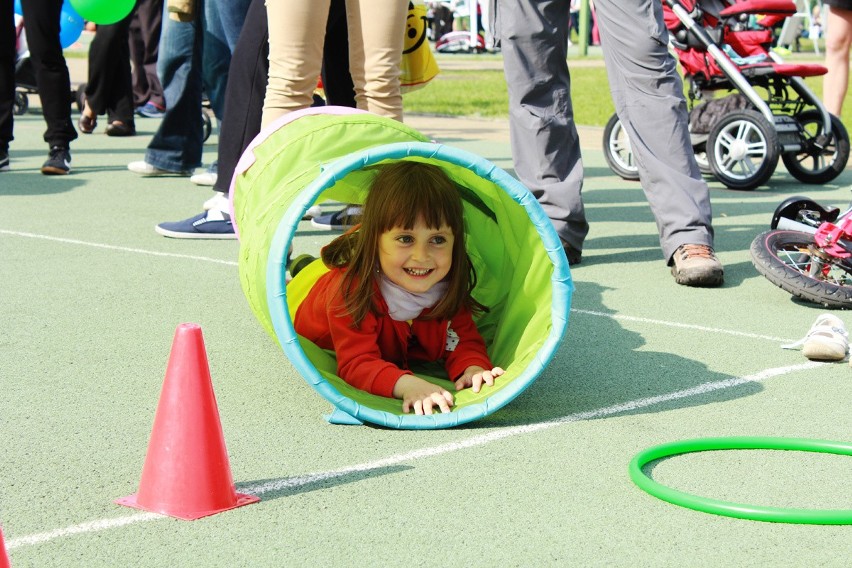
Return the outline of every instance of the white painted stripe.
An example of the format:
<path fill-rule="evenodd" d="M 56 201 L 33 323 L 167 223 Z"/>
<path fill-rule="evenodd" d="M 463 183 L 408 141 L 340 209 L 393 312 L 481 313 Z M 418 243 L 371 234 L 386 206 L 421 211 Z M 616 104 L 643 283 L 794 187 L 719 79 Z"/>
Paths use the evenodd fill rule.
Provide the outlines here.
<path fill-rule="evenodd" d="M 587 310 L 572 308 L 570 312 L 608 318 L 616 320 L 638 322 L 677 328 L 771 341 L 778 343 L 791 343 L 793 339 L 756 334 L 663 320 L 644 318 Z M 177 258 L 221 264 L 229 266 L 238 266 L 238 262 L 228 261 L 207 257 L 163 252 L 104 244 L 23 232 L 13 231 L 0 229 L 0 234 L 58 242 L 133 253 L 164 257 Z"/>
<path fill-rule="evenodd" d="M 747 376 L 708 383 L 662 395 L 640 399 L 589 411 L 572 414 L 554 420 L 504 429 L 446 444 L 416 450 L 340 469 L 291 478 L 284 478 L 254 485 L 241 485 L 237 488 L 242 492 L 261 496 L 265 493 L 304 486 L 312 483 L 426 458 L 484 445 L 499 440 L 519 435 L 531 433 L 582 420 L 596 419 L 677 400 L 706 394 L 799 371 L 811 369 L 826 363 L 809 362 L 796 365 L 769 369 Z M 93 521 L 47 532 L 11 539 L 6 544 L 8 549 L 37 544 L 76 534 L 102 531 L 135 523 L 169 517 L 151 513 L 143 513 L 135 515 Z"/>
<path fill-rule="evenodd" d="M 571 312 L 608 318 L 616 320 L 637 322 L 692 330 L 750 338 L 767 340 L 775 342 L 786 343 L 794 340 L 771 336 L 703 326 L 691 324 L 630 316 L 580 309 L 571 309 Z"/>
<path fill-rule="evenodd" d="M 153 513 L 145 513 L 129 516 L 92 521 L 51 531 L 13 539 L 9 540 L 6 544 L 8 551 L 21 546 L 33 545 L 76 534 L 95 532 L 120 527 L 139 522 L 153 520 L 161 518 L 169 518 Z"/>
<path fill-rule="evenodd" d="M 209 257 L 163 252 L 135 248 L 125 247 L 58 237 L 22 232 L 13 231 L 0 229 L 0 234 L 58 242 L 66 244 L 72 244 L 104 249 L 163 257 L 177 258 L 221 264 L 229 266 L 238 266 L 238 263 L 234 261 L 228 261 Z"/>

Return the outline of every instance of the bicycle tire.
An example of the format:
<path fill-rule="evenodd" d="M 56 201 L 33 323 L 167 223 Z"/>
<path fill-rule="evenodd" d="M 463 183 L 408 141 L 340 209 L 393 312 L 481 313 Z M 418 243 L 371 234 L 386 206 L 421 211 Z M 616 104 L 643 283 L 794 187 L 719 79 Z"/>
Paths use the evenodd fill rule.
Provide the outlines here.
<path fill-rule="evenodd" d="M 795 296 L 809 302 L 819 304 L 830 309 L 852 309 L 852 265 L 835 258 L 813 256 L 817 249 L 813 235 L 797 231 L 781 230 L 770 230 L 757 235 L 751 245 L 750 250 L 753 266 L 772 283 Z M 812 276 L 809 271 L 819 266 L 819 277 Z"/>

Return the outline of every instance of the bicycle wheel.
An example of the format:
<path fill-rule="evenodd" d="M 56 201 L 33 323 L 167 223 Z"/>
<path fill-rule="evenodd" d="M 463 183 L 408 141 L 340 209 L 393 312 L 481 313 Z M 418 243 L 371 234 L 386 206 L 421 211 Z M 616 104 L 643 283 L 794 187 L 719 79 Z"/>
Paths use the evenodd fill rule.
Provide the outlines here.
<path fill-rule="evenodd" d="M 797 297 L 833 309 L 852 309 L 852 264 L 846 259 L 839 259 L 823 253 L 816 244 L 813 235 L 797 231 L 771 230 L 760 234 L 753 240 L 750 249 L 753 264 L 757 270 L 771 282 Z"/>
<path fill-rule="evenodd" d="M 834 179 L 845 169 L 850 153 L 850 145 L 848 132 L 838 117 L 830 115 L 832 133 L 827 139 L 823 139 L 823 122 L 820 114 L 815 108 L 802 113 L 795 118 L 801 126 L 804 143 L 801 151 L 782 154 L 782 162 L 793 177 L 805 183 L 820 184 L 826 183 Z"/>

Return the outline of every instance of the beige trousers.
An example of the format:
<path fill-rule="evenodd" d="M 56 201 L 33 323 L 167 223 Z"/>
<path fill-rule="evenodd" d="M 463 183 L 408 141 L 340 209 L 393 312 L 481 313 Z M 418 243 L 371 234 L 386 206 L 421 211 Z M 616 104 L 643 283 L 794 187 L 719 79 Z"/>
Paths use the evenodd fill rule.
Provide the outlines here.
<path fill-rule="evenodd" d="M 322 68 L 322 53 L 330 0 L 266 0 L 269 25 L 269 76 L 263 111 L 262 126 L 266 126 L 277 118 L 292 111 L 308 108 Z M 347 23 L 349 36 L 350 70 L 355 89 L 357 108 L 402 121 L 402 99 L 399 82 L 400 69 L 408 4 L 408 0 L 346 0 Z"/>

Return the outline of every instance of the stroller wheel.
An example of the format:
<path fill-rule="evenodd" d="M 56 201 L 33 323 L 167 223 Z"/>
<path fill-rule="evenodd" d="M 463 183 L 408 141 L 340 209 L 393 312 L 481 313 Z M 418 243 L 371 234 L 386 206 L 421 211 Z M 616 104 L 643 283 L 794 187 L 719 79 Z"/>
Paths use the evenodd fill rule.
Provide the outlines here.
<path fill-rule="evenodd" d="M 782 155 L 782 159 L 784 164 L 793 177 L 805 183 L 816 184 L 822 184 L 833 180 L 845 169 L 850 153 L 849 135 L 844 126 L 838 117 L 831 115 L 831 135 L 827 137 L 823 135 L 824 130 L 821 115 L 816 109 L 810 109 L 796 116 L 796 120 L 802 128 L 803 148 L 797 152 L 789 152 Z"/>
<path fill-rule="evenodd" d="M 610 118 L 605 127 L 603 135 L 603 147 L 605 159 L 612 170 L 623 179 L 633 181 L 639 181 L 638 168 L 634 162 L 631 146 L 627 134 L 620 121 L 617 114 L 613 114 Z"/>
<path fill-rule="evenodd" d="M 212 133 L 213 126 L 212 119 L 212 110 L 205 107 L 202 108 L 203 132 L 203 140 L 205 143 Z"/>
<path fill-rule="evenodd" d="M 14 101 L 14 115 L 18 116 L 23 115 L 27 112 L 28 108 L 28 98 L 27 94 L 22 92 L 16 91 Z"/>
<path fill-rule="evenodd" d="M 777 165 L 779 158 L 779 150 L 778 137 L 774 127 L 763 115 L 753 110 L 741 110 L 730 113 L 713 125 L 707 140 L 707 158 L 712 172 L 717 179 L 731 189 L 748 190 L 754 189 L 769 180 Z"/>

